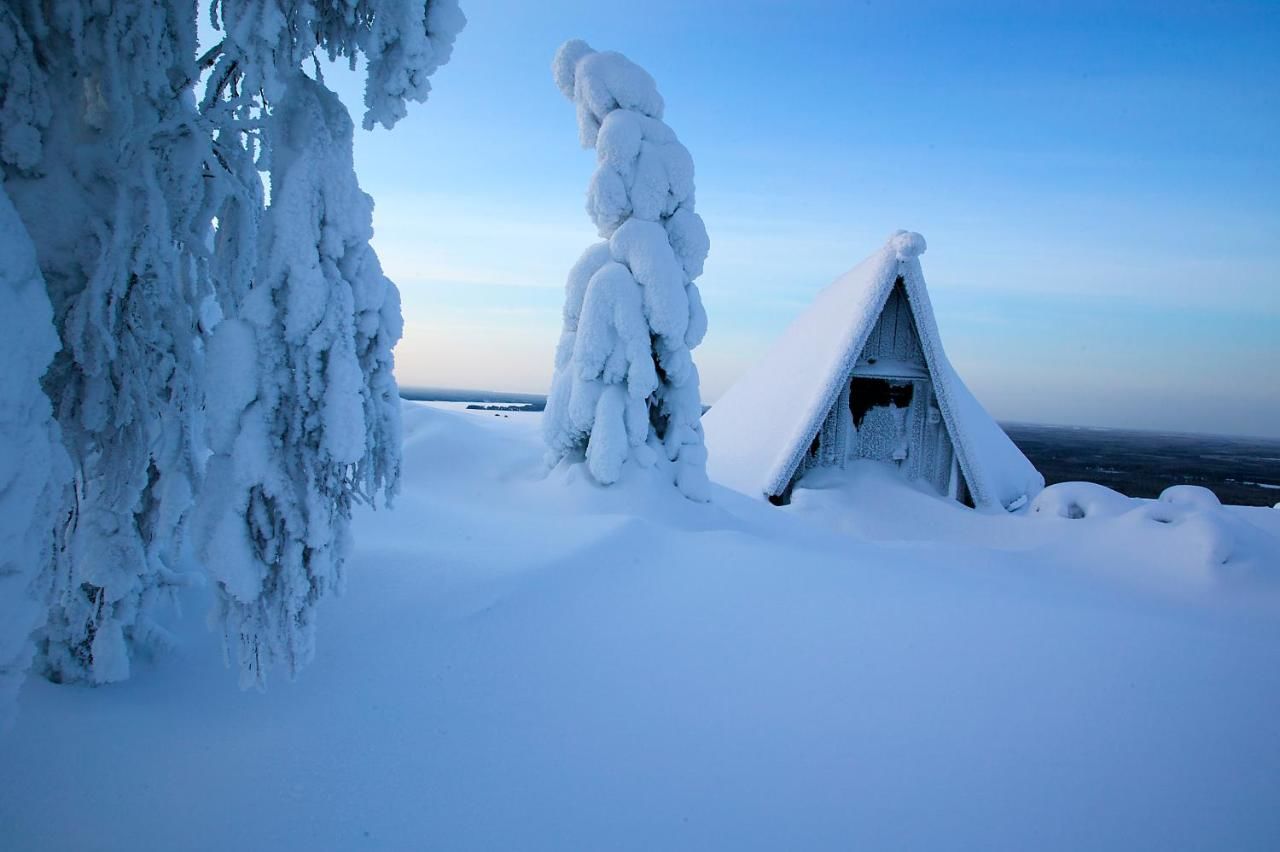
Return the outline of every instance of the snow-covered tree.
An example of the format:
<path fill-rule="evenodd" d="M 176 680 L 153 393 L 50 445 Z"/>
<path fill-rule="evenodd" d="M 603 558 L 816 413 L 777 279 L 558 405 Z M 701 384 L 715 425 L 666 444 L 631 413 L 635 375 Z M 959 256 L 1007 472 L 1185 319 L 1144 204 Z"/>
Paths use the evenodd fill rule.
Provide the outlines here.
<path fill-rule="evenodd" d="M 606 485 L 618 480 L 627 461 L 646 468 L 665 459 L 673 466 L 675 483 L 683 494 L 694 500 L 708 499 L 698 374 L 690 352 L 706 334 L 706 317 L 694 279 L 700 275 L 710 245 L 702 219 L 694 210 L 693 160 L 662 118 L 664 104 L 650 75 L 619 53 L 594 51 L 584 41 L 567 41 L 556 54 L 552 68 L 556 85 L 576 106 L 581 144 L 597 151 L 597 167 L 588 189 L 587 210 L 604 241 L 590 246 L 568 274 L 562 334 L 556 351 L 554 376 L 542 427 L 552 463 L 582 459 L 595 480 Z"/>
<path fill-rule="evenodd" d="M 0 730 L 11 715 L 13 699 L 31 663 L 34 646 L 30 636 L 45 622 L 54 570 L 53 522 L 58 512 L 70 470 L 48 399 L 39 383 L 59 345 L 52 321 L 52 311 L 31 240 L 2 187 L 0 189 L 0 306 L 0 419 Z"/>
<path fill-rule="evenodd" d="M 341 584 L 352 506 L 395 493 L 399 476 L 399 403 L 390 350 L 402 332 L 398 291 L 384 276 L 371 246 L 372 201 L 359 188 L 352 165 L 352 123 L 340 100 L 303 63 L 318 53 L 367 61 L 365 126 L 391 126 L 405 114 L 406 100 L 426 100 L 429 74 L 446 61 L 465 20 L 453 0 L 361 0 L 353 5 L 282 0 L 221 0 L 213 6 L 223 37 L 211 68 L 203 112 L 217 130 L 219 158 L 234 179 L 218 207 L 219 231 L 213 256 L 223 318 L 210 341 L 208 361 L 210 460 L 199 539 L 200 553 L 217 586 L 227 652 L 239 663 L 243 685 L 264 685 L 268 666 L 281 661 L 292 674 L 313 655 L 316 603 Z M 264 211 L 254 168 L 266 172 L 271 201 Z"/>
<path fill-rule="evenodd" d="M 132 648 L 166 638 L 155 617 L 156 604 L 180 581 L 177 564 L 184 522 L 200 472 L 197 308 L 210 291 L 204 261 L 210 221 L 201 217 L 208 144 L 193 103 L 195 6 L 167 0 L 128 0 L 94 4 L 55 0 L 41 3 L 7 4 L 0 11 L 0 50 L 5 94 L 0 113 L 0 145 L 5 189 L 29 235 L 51 300 L 61 348 L 44 380 L 75 472 L 68 504 L 44 519 L 58 524 L 59 574 L 42 643 L 48 673 L 55 678 L 109 682 L 127 676 Z"/>
<path fill-rule="evenodd" d="M 26 501 L 1 522 L 0 681 L 10 691 L 22 672 L 30 630 L 39 623 L 44 668 L 53 679 L 104 682 L 126 677 L 134 651 L 164 638 L 155 606 L 183 582 L 184 536 L 208 462 L 210 489 L 202 509 L 197 552 L 209 560 L 230 642 L 252 680 L 261 681 L 263 663 L 278 655 L 295 668 L 310 652 L 313 603 L 338 581 L 352 504 L 393 492 L 398 476 L 400 426 L 390 350 L 400 332 L 398 297 L 370 248 L 371 202 L 356 185 L 351 159 L 352 125 L 344 107 L 303 64 L 315 56 L 366 62 L 365 124 L 390 126 L 429 93 L 429 75 L 446 61 L 464 20 L 454 0 L 220 0 L 209 7 L 220 41 L 196 60 L 196 4 L 187 0 L 40 0 L 0 5 L 0 155 L 5 294 L 14 331 L 3 342 L 11 375 L 0 386 L 6 464 L 24 452 L 23 469 L 0 467 L 4 499 Z M 41 303 L 51 310 L 58 346 L 41 340 Z M 70 460 L 70 487 L 60 488 L 59 457 Z M 36 380 L 56 422 L 42 422 Z M 60 436 L 65 456 L 39 446 Z M 44 596 L 49 613 L 24 603 Z"/>

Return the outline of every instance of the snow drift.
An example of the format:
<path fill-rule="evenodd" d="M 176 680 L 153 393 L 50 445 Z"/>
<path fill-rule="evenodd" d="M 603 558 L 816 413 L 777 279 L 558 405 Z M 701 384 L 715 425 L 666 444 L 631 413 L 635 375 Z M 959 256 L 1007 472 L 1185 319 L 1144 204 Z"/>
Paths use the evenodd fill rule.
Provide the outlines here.
<path fill-rule="evenodd" d="M 292 683 L 279 678 L 266 694 L 231 690 L 197 607 L 174 656 L 139 667 L 128 683 L 88 691 L 28 681 L 15 731 L 0 742 L 0 832 L 6 849 L 511 849 L 730 849 L 969 848 L 990 850 L 1177 849 L 1272 850 L 1280 840 L 1275 779 L 1280 775 L 1280 602 L 1214 585 L 1187 587 L 1164 574 L 1169 553 L 1146 548 L 1165 527 L 1114 528 L 1084 520 L 976 513 L 913 489 L 879 463 L 852 466 L 840 492 L 806 489 L 784 510 L 718 487 L 706 505 L 685 500 L 657 470 L 602 488 L 578 465 L 544 478 L 536 416 L 454 412 L 406 405 L 403 489 L 395 511 L 357 514 L 351 568 L 362 577 L 325 616 L 317 660 Z M 1270 539 L 1272 565 L 1279 560 L 1280 511 L 1227 509 Z M 829 523 L 859 523 L 881 540 Z M 830 516 L 809 497 L 839 502 Z"/>

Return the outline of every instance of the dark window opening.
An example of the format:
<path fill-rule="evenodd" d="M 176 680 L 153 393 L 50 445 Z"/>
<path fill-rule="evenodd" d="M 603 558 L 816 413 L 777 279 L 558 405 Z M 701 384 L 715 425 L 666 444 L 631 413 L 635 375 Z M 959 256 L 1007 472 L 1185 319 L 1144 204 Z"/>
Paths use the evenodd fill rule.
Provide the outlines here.
<path fill-rule="evenodd" d="M 906 409 L 911 403 L 914 387 L 912 382 L 893 382 L 889 380 L 877 378 L 853 378 L 851 383 L 850 406 L 855 427 L 860 427 L 867 413 L 872 409 L 878 407 L 892 406 Z"/>

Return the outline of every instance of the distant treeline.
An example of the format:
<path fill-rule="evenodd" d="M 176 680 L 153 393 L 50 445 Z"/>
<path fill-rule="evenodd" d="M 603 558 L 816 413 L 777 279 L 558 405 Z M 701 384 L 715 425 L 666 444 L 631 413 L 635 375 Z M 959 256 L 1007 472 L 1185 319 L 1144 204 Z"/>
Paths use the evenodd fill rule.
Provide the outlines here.
<path fill-rule="evenodd" d="M 517 404 L 527 407 L 523 410 L 540 411 L 545 408 L 546 394 L 531 394 L 468 389 L 425 387 L 409 387 L 401 385 L 400 396 L 404 399 L 417 401 L 468 402 L 480 403 Z"/>
<path fill-rule="evenodd" d="M 1225 504 L 1270 506 L 1280 502 L 1280 441 L 1137 431 L 1002 423 L 1011 438 L 1045 476 L 1047 482 L 1080 481 L 1096 482 L 1133 497 L 1156 497 L 1168 485 L 1195 484 L 1211 488 Z M 401 387 L 401 396 L 408 400 L 477 403 L 480 410 L 537 412 L 545 409 L 546 395 L 425 387 Z"/>
<path fill-rule="evenodd" d="M 1002 427 L 1051 484 L 1066 481 L 1096 482 L 1132 497 L 1153 498 L 1170 485 L 1189 484 L 1210 488 L 1225 504 L 1271 506 L 1280 502 L 1280 440 L 1196 435 L 1108 429 L 1052 426 L 1007 423 Z"/>

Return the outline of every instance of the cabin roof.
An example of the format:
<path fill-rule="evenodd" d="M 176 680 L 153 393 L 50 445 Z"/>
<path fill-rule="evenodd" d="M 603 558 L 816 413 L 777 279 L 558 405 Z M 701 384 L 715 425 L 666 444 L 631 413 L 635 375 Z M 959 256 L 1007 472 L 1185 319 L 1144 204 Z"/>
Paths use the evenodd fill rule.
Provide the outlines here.
<path fill-rule="evenodd" d="M 903 283 L 940 408 L 976 507 L 998 511 L 1041 490 L 1044 479 L 963 384 L 944 353 L 919 260 L 926 243 L 921 235 L 899 230 L 875 253 L 824 289 L 773 345 L 702 417 L 708 451 L 708 471 L 714 481 L 755 497 L 777 496 L 785 489 L 849 376 L 897 280 Z"/>

